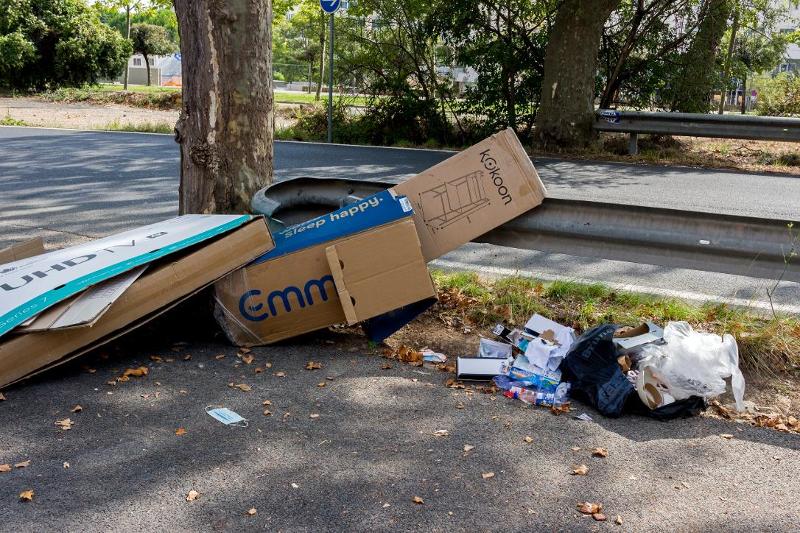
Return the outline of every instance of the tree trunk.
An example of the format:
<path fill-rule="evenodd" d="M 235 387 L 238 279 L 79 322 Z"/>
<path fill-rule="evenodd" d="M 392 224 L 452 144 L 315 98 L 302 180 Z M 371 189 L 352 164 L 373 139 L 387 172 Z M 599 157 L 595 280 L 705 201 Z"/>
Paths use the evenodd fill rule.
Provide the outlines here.
<path fill-rule="evenodd" d="M 131 7 L 126 5 L 126 39 L 130 40 L 130 32 L 131 28 L 130 19 Z M 128 89 L 129 67 L 128 64 L 130 60 L 130 57 L 126 62 L 124 73 L 124 90 L 127 91 Z"/>
<path fill-rule="evenodd" d="M 273 171 L 273 106 L 271 64 L 272 12 L 270 0 L 174 0 L 178 22 L 182 57 L 183 105 L 175 130 L 175 136 L 181 151 L 181 179 L 179 201 L 181 213 L 239 213 L 249 211 L 251 198 L 258 189 L 271 183 Z"/>
<path fill-rule="evenodd" d="M 744 115 L 746 114 L 746 107 L 747 85 L 747 73 L 745 72 L 742 79 L 742 93 L 741 110 L 741 114 Z"/>
<path fill-rule="evenodd" d="M 739 10 L 737 6 L 734 11 L 734 12 L 730 38 L 725 60 L 723 72 L 723 83 L 720 98 L 720 103 L 718 109 L 718 114 L 724 114 L 724 106 L 729 86 L 729 80 L 732 56 L 735 48 L 735 41 L 738 29 L 739 21 Z"/>
<path fill-rule="evenodd" d="M 727 22 L 733 6 L 733 0 L 706 0 L 705 15 L 699 26 L 698 31 L 683 59 L 683 68 L 680 72 L 675 84 L 676 88 L 674 110 L 689 113 L 705 113 L 709 111 L 711 93 L 716 84 L 716 60 L 719 44 L 727 26 Z"/>
<path fill-rule="evenodd" d="M 324 70 L 326 51 L 326 32 L 325 17 L 322 11 L 320 10 L 321 23 L 320 38 L 320 49 L 319 76 L 316 91 L 315 100 L 319 101 L 324 78 Z"/>
<path fill-rule="evenodd" d="M 544 147 L 552 145 L 561 146 L 586 145 L 593 137 L 595 81 L 598 51 L 605 21 L 621 0 L 564 0 L 556 15 L 547 46 L 545 55 L 541 102 L 536 119 L 536 137 Z"/>
<path fill-rule="evenodd" d="M 149 60 L 148 55 L 147 55 L 143 53 L 143 56 L 146 69 L 147 77 L 147 86 L 151 86 L 151 76 Z"/>

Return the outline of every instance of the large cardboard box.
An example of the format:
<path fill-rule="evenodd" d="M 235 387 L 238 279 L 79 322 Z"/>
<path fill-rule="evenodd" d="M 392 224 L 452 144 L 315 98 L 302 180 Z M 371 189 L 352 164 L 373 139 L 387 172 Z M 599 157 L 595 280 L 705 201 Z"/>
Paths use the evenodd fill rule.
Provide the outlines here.
<path fill-rule="evenodd" d="M 384 191 L 354 204 L 289 228 L 275 235 L 276 247 L 252 263 L 215 283 L 215 316 L 229 338 L 236 345 L 254 345 L 274 342 L 339 323 L 356 323 L 423 300 L 435 301 L 436 292 L 422 256 L 415 225 L 411 218 L 412 210 L 406 198 L 389 191 Z M 412 317 L 407 314 L 394 320 L 408 322 Z M 424 309 L 414 308 L 413 315 Z"/>
<path fill-rule="evenodd" d="M 144 323 L 272 248 L 274 244 L 263 217 L 217 217 L 213 221 L 196 219 L 188 231 L 179 231 L 181 237 L 170 244 L 162 241 L 168 251 L 150 246 L 146 255 L 153 258 L 146 263 L 147 268 L 122 294 L 118 296 L 100 318 L 85 327 L 47 330 L 20 334 L 18 327 L 0 338 L 0 388 L 76 357 Z M 139 265 L 142 253 L 130 253 L 114 257 L 113 263 L 99 263 L 87 272 L 77 271 L 69 278 L 62 279 L 64 287 L 80 286 L 79 281 L 87 276 L 102 278 L 101 271 L 118 270 L 124 265 Z M 44 302 L 39 291 L 32 291 L 26 296 L 29 305 L 40 310 L 52 302 Z M 11 265 L 14 269 L 7 271 L 6 281 L 13 287 L 12 279 L 24 279 L 26 270 Z M 161 224 L 161 231 L 144 233 L 150 236 L 177 228 L 179 218 Z M 29 314 L 24 303 L 21 310 L 18 302 L 7 304 L 13 311 L 13 316 Z M 84 246 L 108 251 L 107 240 L 99 240 Z M 64 256 L 63 251 L 46 254 L 51 259 Z M 25 265 L 33 265 L 40 261 L 33 257 Z M 76 254 L 67 252 L 66 256 L 77 258 Z M 45 273 L 41 268 L 32 272 Z M 58 301 L 67 302 L 69 296 Z M 53 273 L 66 273 L 57 269 Z M 45 279 L 32 274 L 32 278 Z M 9 265 L 1 265 L 1 271 Z"/>
<path fill-rule="evenodd" d="M 541 204 L 547 191 L 513 130 L 508 129 L 492 136 L 394 187 L 396 193 L 408 197 L 414 209 L 414 218 L 425 259 L 429 261 L 435 259 L 531 209 Z"/>

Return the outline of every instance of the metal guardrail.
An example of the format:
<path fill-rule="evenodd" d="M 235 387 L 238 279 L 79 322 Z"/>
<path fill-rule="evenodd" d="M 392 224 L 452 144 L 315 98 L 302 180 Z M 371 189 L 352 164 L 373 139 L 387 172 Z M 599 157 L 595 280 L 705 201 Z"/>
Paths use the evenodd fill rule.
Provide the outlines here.
<path fill-rule="evenodd" d="M 517 248 L 573 255 L 756 277 L 800 282 L 800 257 L 787 264 L 783 261 L 792 246 L 792 235 L 786 222 L 768 219 L 553 198 L 546 198 L 542 205 L 480 237 L 476 241 Z M 277 226 L 298 223 L 389 187 L 394 184 L 358 180 L 299 178 L 280 182 L 258 192 L 251 203 L 254 211 L 268 215 Z"/>
<path fill-rule="evenodd" d="M 800 142 L 800 118 L 766 117 L 730 114 L 729 115 L 658 112 L 634 112 L 611 110 L 597 110 L 594 129 L 600 131 L 626 133 L 630 134 L 628 152 L 635 155 L 638 151 L 638 134 L 653 134 L 779 141 L 792 142 Z"/>

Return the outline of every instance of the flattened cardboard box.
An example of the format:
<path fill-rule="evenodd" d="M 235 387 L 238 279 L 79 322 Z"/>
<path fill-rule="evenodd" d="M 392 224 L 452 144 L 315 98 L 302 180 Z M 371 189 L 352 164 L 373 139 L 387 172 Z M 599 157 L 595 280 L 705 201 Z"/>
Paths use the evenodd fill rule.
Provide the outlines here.
<path fill-rule="evenodd" d="M 215 316 L 233 344 L 246 345 L 270 343 L 344 322 L 355 323 L 427 298 L 435 298 L 435 290 L 425 264 L 407 200 L 389 191 L 384 191 L 354 204 L 290 228 L 275 235 L 276 248 L 250 264 L 215 283 Z M 409 321 L 411 315 L 398 320 Z"/>
<path fill-rule="evenodd" d="M 76 357 L 135 328 L 177 304 L 221 277 L 271 249 L 274 244 L 264 219 L 259 217 L 236 228 L 153 263 L 110 307 L 92 327 L 61 329 L 17 335 L 13 331 L 0 340 L 0 387 L 4 386 Z"/>
<path fill-rule="evenodd" d="M 513 130 L 507 129 L 488 138 L 394 187 L 395 193 L 407 196 L 414 209 L 414 218 L 425 259 L 429 261 L 439 257 L 541 204 L 547 191 Z"/>

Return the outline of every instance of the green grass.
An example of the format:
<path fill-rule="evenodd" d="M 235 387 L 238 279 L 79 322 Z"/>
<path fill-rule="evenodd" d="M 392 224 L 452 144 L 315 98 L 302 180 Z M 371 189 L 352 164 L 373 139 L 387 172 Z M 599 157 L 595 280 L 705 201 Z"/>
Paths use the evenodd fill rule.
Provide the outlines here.
<path fill-rule="evenodd" d="M 15 119 L 9 115 L 6 115 L 4 118 L 0 119 L 0 126 L 28 126 L 30 125 L 23 120 Z"/>
<path fill-rule="evenodd" d="M 442 295 L 441 305 L 462 314 L 464 319 L 480 327 L 489 327 L 500 321 L 520 327 L 535 312 L 561 323 L 573 327 L 580 332 L 602 323 L 635 325 L 643 321 L 650 320 L 663 325 L 669 321 L 685 320 L 700 330 L 734 335 L 738 342 L 742 367 L 765 374 L 788 370 L 800 364 L 800 318 L 788 316 L 770 317 L 754 310 L 717 303 L 693 304 L 677 299 L 613 290 L 601 284 L 585 284 L 568 281 L 542 282 L 532 278 L 511 277 L 488 281 L 481 278 L 475 273 L 445 273 L 434 270 L 433 277 Z"/>
<path fill-rule="evenodd" d="M 157 133 L 168 134 L 173 133 L 174 125 L 166 122 L 148 122 L 136 124 L 130 123 L 121 123 L 117 120 L 116 120 L 105 125 L 102 129 L 110 131 L 121 131 L 147 133 Z"/>
<path fill-rule="evenodd" d="M 319 101 L 315 100 L 315 93 L 286 92 L 274 91 L 274 99 L 275 103 L 310 104 L 318 104 L 322 105 L 327 103 L 327 92 L 322 93 Z M 350 95 L 334 95 L 334 101 L 341 99 L 348 105 L 357 106 L 366 106 L 368 101 L 366 97 Z"/>
<path fill-rule="evenodd" d="M 153 85 L 149 86 L 143 85 L 128 85 L 128 92 L 147 94 L 176 93 L 181 93 L 181 87 L 165 87 Z M 99 92 L 119 92 L 123 91 L 123 84 L 99 84 L 98 86 L 91 88 Z"/>

